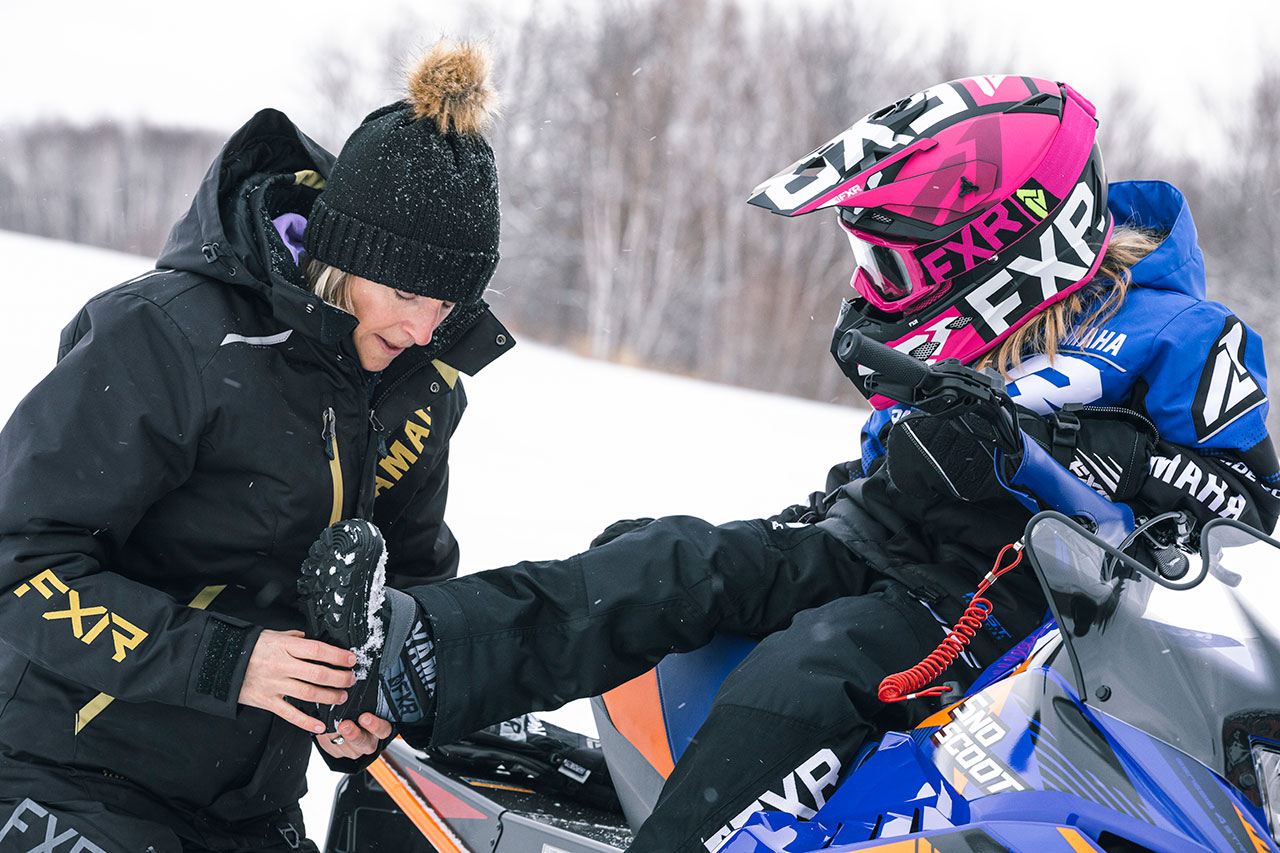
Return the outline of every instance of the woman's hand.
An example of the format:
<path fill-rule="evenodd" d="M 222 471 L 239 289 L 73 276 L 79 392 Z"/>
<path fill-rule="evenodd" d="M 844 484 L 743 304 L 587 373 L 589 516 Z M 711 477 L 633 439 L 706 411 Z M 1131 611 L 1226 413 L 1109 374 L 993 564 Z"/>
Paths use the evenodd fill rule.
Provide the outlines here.
<path fill-rule="evenodd" d="M 286 697 L 324 705 L 340 704 L 348 698 L 345 689 L 353 685 L 356 679 L 350 669 L 357 661 L 352 652 L 306 638 L 300 630 L 282 632 L 263 629 L 254 646 L 238 700 L 242 704 L 263 709 L 306 731 L 317 734 L 325 733 L 325 725 L 286 701 Z"/>
<path fill-rule="evenodd" d="M 317 743 L 322 750 L 331 757 L 341 759 L 357 759 L 376 752 L 380 741 L 390 736 L 392 732 L 391 723 L 370 713 L 360 714 L 358 723 L 344 719 L 337 724 L 337 735 L 329 734 L 317 736 Z"/>

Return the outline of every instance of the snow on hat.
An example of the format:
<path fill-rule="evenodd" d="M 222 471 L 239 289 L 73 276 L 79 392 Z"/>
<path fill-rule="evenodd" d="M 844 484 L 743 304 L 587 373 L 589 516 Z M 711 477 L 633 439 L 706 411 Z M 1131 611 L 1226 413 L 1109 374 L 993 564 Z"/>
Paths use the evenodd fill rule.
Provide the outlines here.
<path fill-rule="evenodd" d="M 304 235 L 304 247 L 313 258 L 373 282 L 420 295 L 465 305 L 478 302 L 499 260 L 499 190 L 493 153 L 483 135 L 497 111 L 497 95 L 489 81 L 490 57 L 482 45 L 441 41 L 428 51 L 409 74 L 407 98 L 371 113 L 347 140 L 310 215 Z"/>

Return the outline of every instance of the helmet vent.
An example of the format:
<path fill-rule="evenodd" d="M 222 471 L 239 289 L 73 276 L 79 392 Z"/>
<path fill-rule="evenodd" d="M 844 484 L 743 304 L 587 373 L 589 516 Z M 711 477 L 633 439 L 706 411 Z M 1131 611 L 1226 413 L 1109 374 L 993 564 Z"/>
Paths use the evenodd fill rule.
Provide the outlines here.
<path fill-rule="evenodd" d="M 934 341 L 929 341 L 911 350 L 909 354 L 912 357 L 922 361 L 926 360 L 930 357 L 940 348 L 940 344 Z"/>
<path fill-rule="evenodd" d="M 874 211 L 869 214 L 868 218 L 876 222 L 887 225 L 893 223 L 893 218 L 879 211 Z"/>
<path fill-rule="evenodd" d="M 948 325 L 948 329 L 952 331 L 962 329 L 971 323 L 972 319 L 973 318 L 965 316 L 954 318 Z"/>
<path fill-rule="evenodd" d="M 883 118 L 907 107 L 911 103 L 911 98 L 907 97 L 899 100 L 869 115 L 868 118 L 873 121 Z"/>
<path fill-rule="evenodd" d="M 1060 115 L 1064 104 L 1063 100 L 1058 94 L 1043 92 L 1031 96 L 1005 110 L 1004 114 L 1020 113 L 1027 112 Z"/>

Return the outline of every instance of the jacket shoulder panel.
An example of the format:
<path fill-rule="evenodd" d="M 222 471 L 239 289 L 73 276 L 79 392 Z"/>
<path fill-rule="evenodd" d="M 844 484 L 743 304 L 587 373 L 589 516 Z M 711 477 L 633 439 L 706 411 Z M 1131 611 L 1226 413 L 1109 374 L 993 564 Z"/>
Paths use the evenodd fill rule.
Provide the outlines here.
<path fill-rule="evenodd" d="M 1188 447 L 1245 450 L 1267 438 L 1266 416 L 1268 411 L 1267 380 L 1262 338 L 1222 304 L 1204 300 L 1171 319 L 1155 340 L 1152 360 L 1144 375 L 1148 385 L 1144 400 L 1146 408 L 1167 441 Z"/>
<path fill-rule="evenodd" d="M 89 330 L 89 315 L 116 311 L 130 299 L 139 299 L 153 304 L 179 329 L 190 345 L 197 363 L 202 370 L 224 345 L 238 340 L 255 343 L 279 341 L 281 335 L 292 332 L 288 326 L 272 317 L 269 306 L 249 291 L 189 272 L 173 270 L 155 270 L 103 292 L 89 301 L 73 321 L 64 329 L 60 349 L 61 355 Z"/>

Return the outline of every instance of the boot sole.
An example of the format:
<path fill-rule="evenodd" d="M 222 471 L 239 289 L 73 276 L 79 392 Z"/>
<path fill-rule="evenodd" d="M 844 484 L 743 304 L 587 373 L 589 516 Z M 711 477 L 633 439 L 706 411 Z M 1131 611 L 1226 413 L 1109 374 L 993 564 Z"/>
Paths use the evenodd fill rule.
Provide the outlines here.
<path fill-rule="evenodd" d="M 332 731 L 338 720 L 351 718 L 347 709 L 372 710 L 363 700 L 368 690 L 376 687 L 376 673 L 373 664 L 381 650 L 385 634 L 385 546 L 380 533 L 372 523 L 350 521 L 328 527 L 312 546 L 302 566 L 297 588 L 311 637 L 352 651 L 358 656 L 354 672 L 358 682 L 348 690 L 348 702 L 333 706 L 312 706 L 319 710 L 315 715 Z M 366 577 L 367 566 L 376 560 L 371 578 Z"/>

